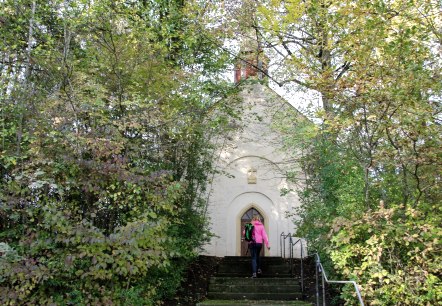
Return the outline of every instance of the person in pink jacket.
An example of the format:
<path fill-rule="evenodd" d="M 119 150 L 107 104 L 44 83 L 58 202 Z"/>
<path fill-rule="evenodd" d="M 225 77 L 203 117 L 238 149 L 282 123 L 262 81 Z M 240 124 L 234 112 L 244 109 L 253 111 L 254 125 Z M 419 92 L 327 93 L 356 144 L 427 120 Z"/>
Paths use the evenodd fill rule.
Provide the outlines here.
<path fill-rule="evenodd" d="M 262 274 L 260 258 L 260 253 L 264 242 L 269 251 L 270 247 L 267 234 L 265 230 L 264 226 L 261 222 L 259 215 L 253 215 L 252 222 L 250 222 L 254 225 L 252 237 L 254 239 L 249 243 L 249 247 L 252 259 L 252 278 L 256 278 L 258 274 Z"/>

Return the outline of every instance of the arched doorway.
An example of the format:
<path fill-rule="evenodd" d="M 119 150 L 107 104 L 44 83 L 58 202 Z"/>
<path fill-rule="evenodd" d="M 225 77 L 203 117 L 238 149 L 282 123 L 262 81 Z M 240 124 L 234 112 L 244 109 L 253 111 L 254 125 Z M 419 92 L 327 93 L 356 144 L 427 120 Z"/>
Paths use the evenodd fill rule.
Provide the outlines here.
<path fill-rule="evenodd" d="M 240 234 L 242 238 L 242 232 L 244 229 L 245 224 L 250 222 L 252 221 L 252 217 L 256 214 L 260 216 L 261 220 L 262 223 L 265 224 L 265 221 L 262 215 L 256 208 L 252 207 L 244 213 L 241 218 L 241 226 L 240 228 L 241 232 Z M 241 241 L 241 256 L 251 255 L 249 254 L 248 247 L 249 243 L 243 239 Z M 261 256 L 264 256 L 264 248 L 265 250 L 264 246 L 261 251 Z"/>

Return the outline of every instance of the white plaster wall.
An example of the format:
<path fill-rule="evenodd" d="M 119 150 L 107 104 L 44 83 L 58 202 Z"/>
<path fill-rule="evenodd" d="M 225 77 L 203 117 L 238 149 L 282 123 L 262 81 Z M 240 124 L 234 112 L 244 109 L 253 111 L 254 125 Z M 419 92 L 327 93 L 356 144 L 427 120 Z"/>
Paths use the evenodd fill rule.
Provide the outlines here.
<path fill-rule="evenodd" d="M 281 150 L 282 141 L 281 137 L 271 126 L 273 114 L 287 104 L 266 86 L 260 84 L 246 85 L 242 93 L 244 110 L 242 116 L 241 127 L 234 134 L 230 135 L 230 140 L 219 152 L 220 158 L 217 165 L 222 172 L 214 178 L 209 199 L 208 214 L 211 221 L 211 230 L 216 235 L 204 249 L 204 254 L 216 256 L 240 255 L 240 248 L 241 230 L 239 221 L 244 212 L 253 206 L 261 212 L 265 219 L 265 224 L 271 245 L 270 256 L 279 256 L 281 251 L 279 237 L 281 233 L 294 233 L 294 226 L 292 220 L 286 218 L 286 213 L 300 204 L 295 191 L 285 196 L 280 195 L 281 188 L 294 188 L 289 186 L 284 177 L 284 161 L 288 158 Z M 247 173 L 250 168 L 257 169 L 257 184 L 248 184 Z M 299 250 L 295 250 L 295 255 L 299 253 Z"/>

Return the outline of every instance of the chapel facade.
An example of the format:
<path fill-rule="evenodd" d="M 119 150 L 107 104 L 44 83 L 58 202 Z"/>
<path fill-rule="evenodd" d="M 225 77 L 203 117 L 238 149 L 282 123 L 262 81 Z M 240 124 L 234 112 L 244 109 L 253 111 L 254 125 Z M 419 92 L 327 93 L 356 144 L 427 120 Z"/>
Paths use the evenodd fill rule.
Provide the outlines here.
<path fill-rule="evenodd" d="M 247 254 L 247 243 L 242 238 L 242 231 L 246 222 L 250 222 L 253 214 L 260 214 L 269 237 L 271 251 L 265 250 L 265 256 L 281 256 L 280 234 L 294 233 L 295 229 L 292 218 L 287 218 L 287 212 L 293 213 L 295 207 L 300 205 L 297 193 L 296 186 L 290 184 L 286 178 L 286 171 L 290 160 L 292 164 L 293 155 L 289 155 L 283 149 L 284 136 L 275 127 L 275 123 L 282 118 L 287 122 L 299 120 L 302 116 L 297 110 L 269 87 L 266 81 L 266 69 L 268 60 L 258 47 L 258 52 L 252 52 L 251 48 L 242 46 L 239 60 L 235 68 L 235 81 L 240 88 L 238 99 L 240 106 L 240 119 L 231 123 L 236 127 L 228 132 L 224 140 L 218 144 L 216 167 L 218 171 L 212 182 L 209 195 L 208 214 L 211 225 L 211 231 L 216 235 L 204 248 L 203 254 L 215 256 L 243 256 Z M 300 249 L 297 245 L 294 251 L 295 256 L 299 256 Z M 282 190 L 292 190 L 285 195 L 281 195 Z"/>

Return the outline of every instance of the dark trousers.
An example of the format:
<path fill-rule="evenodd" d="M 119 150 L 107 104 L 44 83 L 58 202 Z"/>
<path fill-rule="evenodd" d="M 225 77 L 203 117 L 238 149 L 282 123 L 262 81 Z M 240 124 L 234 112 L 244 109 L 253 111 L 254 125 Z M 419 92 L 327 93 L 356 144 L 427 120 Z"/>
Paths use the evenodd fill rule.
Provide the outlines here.
<path fill-rule="evenodd" d="M 257 273 L 257 269 L 261 269 L 260 254 L 262 247 L 262 243 L 252 243 L 248 245 L 250 246 L 249 247 L 252 259 L 252 273 Z"/>

